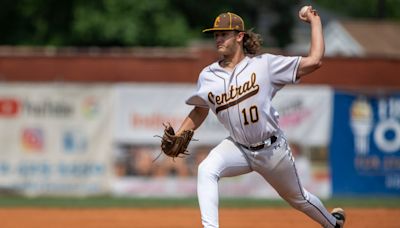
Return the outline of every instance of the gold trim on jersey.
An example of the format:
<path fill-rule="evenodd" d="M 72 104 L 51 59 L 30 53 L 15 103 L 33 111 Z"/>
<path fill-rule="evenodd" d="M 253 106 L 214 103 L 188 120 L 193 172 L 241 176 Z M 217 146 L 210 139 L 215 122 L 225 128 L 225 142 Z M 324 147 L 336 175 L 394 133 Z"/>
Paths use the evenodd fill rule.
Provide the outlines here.
<path fill-rule="evenodd" d="M 221 95 L 215 95 L 211 92 L 208 93 L 208 99 L 212 104 L 217 106 L 216 109 L 216 114 L 221 111 L 237 104 L 241 102 L 258 93 L 259 89 L 259 85 L 256 82 L 256 74 L 254 73 L 253 72 L 249 81 L 247 81 L 238 87 L 233 87 L 235 86 L 231 85 L 228 92 L 220 94 Z"/>

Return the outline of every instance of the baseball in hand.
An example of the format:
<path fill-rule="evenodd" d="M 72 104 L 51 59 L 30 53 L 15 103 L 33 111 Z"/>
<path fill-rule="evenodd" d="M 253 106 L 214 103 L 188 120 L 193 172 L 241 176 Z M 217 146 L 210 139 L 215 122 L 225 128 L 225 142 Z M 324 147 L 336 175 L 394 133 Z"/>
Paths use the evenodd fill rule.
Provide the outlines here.
<path fill-rule="evenodd" d="M 304 21 L 307 21 L 307 12 L 311 6 L 304 6 L 300 9 L 299 14 L 299 18 Z"/>

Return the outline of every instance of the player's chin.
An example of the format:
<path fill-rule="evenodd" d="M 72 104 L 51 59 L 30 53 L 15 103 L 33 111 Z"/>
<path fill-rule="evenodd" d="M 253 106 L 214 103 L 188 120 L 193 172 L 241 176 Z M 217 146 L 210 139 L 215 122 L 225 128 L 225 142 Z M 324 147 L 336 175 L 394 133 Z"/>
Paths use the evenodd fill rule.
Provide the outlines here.
<path fill-rule="evenodd" d="M 226 54 L 226 50 L 227 51 L 225 47 L 221 46 L 220 46 L 218 47 L 217 48 L 217 52 L 222 55 Z"/>

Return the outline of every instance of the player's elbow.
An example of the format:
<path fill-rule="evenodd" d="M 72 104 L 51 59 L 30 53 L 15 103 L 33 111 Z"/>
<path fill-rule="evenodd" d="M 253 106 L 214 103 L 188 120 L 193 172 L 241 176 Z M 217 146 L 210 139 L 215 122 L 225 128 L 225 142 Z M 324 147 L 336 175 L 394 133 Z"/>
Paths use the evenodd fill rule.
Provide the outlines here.
<path fill-rule="evenodd" d="M 322 59 L 318 57 L 312 57 L 310 58 L 309 59 L 309 63 L 308 63 L 311 69 L 312 68 L 317 69 L 321 67 L 322 65 Z"/>
<path fill-rule="evenodd" d="M 313 58 L 315 59 L 311 59 L 307 68 L 308 68 L 310 72 L 312 72 L 320 68 L 321 66 L 322 68 L 322 60 L 318 58 Z"/>
<path fill-rule="evenodd" d="M 301 61 L 299 71 L 297 76 L 300 77 L 309 74 L 313 72 L 322 66 L 322 60 L 319 58 L 314 58 L 306 57 Z"/>
<path fill-rule="evenodd" d="M 317 60 L 314 65 L 314 68 L 317 69 L 321 67 L 322 67 L 322 60 Z"/>

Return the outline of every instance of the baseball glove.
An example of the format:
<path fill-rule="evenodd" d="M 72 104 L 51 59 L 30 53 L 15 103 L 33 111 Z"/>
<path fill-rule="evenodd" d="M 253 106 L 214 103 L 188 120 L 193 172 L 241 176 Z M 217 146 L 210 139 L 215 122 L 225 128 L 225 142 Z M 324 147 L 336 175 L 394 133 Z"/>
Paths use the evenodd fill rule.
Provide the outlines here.
<path fill-rule="evenodd" d="M 187 147 L 192 139 L 194 132 L 193 130 L 187 130 L 183 131 L 180 135 L 176 135 L 174 130 L 172 126 L 168 123 L 163 125 L 165 127 L 163 136 L 161 138 L 161 148 L 164 153 L 168 156 L 173 158 L 180 157 L 180 155 L 188 155 Z"/>

